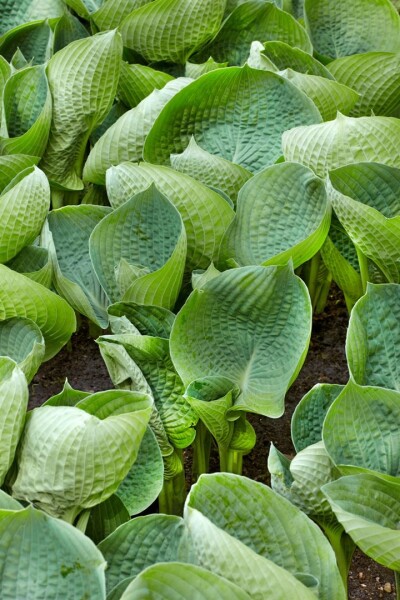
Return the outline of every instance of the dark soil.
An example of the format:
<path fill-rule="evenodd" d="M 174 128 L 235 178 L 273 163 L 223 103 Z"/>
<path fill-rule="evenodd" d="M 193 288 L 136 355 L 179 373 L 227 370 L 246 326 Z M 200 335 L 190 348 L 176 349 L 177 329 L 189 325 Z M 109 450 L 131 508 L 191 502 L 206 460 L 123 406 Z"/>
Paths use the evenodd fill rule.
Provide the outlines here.
<path fill-rule="evenodd" d="M 281 419 L 273 420 L 253 415 L 249 417 L 257 433 L 257 442 L 255 448 L 244 460 L 243 474 L 256 480 L 269 484 L 269 476 L 267 468 L 267 459 L 270 443 L 274 443 L 280 451 L 288 455 L 294 454 L 290 433 L 290 421 L 295 407 L 304 394 L 318 382 L 337 383 L 347 383 L 348 375 L 345 353 L 345 342 L 348 319 L 347 311 L 340 295 L 335 290 L 330 296 L 329 301 L 324 313 L 315 317 L 310 348 L 306 361 L 297 379 L 287 394 L 285 415 Z M 97 345 L 90 336 L 87 325 L 83 323 L 78 333 L 73 336 L 70 345 L 66 347 L 53 359 L 43 365 L 31 384 L 30 409 L 39 406 L 48 398 L 61 390 L 66 377 L 74 388 L 89 391 L 98 391 L 112 388 L 112 384 L 100 355 Z M 349 600 L 375 600 L 383 598 L 390 600 L 395 598 L 394 578 L 392 571 L 385 569 L 358 551 L 354 555 L 349 578 Z"/>

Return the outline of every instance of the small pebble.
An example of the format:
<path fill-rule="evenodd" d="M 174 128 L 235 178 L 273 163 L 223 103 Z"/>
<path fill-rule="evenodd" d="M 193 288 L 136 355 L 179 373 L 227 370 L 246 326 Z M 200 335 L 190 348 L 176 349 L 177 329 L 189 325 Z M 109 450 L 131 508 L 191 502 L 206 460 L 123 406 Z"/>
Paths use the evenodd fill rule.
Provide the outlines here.
<path fill-rule="evenodd" d="M 383 588 L 386 593 L 390 593 L 392 592 L 392 588 L 391 583 L 388 582 L 384 584 Z"/>
<path fill-rule="evenodd" d="M 358 574 L 358 578 L 361 580 L 365 578 L 365 576 L 363 572 L 359 572 Z"/>

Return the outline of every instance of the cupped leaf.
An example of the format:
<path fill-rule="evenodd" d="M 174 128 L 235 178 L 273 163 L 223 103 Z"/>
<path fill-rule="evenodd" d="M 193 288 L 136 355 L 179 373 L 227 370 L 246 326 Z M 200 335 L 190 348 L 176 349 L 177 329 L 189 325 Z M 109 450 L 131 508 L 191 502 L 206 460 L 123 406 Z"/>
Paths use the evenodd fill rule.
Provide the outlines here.
<path fill-rule="evenodd" d="M 106 170 L 114 165 L 118 165 L 125 161 L 138 161 L 142 160 L 143 149 L 146 137 L 164 106 L 181 90 L 192 81 L 187 78 L 179 78 L 169 82 L 160 90 L 156 89 L 147 97 L 140 102 L 137 106 L 120 117 L 104 134 L 97 142 L 92 149 L 85 164 L 83 175 L 84 179 L 99 184 L 104 184 Z"/>
<path fill-rule="evenodd" d="M 44 360 L 50 360 L 67 342 L 76 328 L 76 320 L 74 310 L 61 298 L 41 285 L 22 275 L 11 270 L 3 265 L 0 265 L 0 321 L 12 317 L 26 317 L 33 320 L 41 330 L 45 340 L 46 348 Z"/>
<path fill-rule="evenodd" d="M 354 380 L 361 385 L 378 386 L 400 391 L 400 372 L 399 368 L 400 358 L 399 354 L 400 342 L 399 314 L 400 300 L 400 286 L 395 284 L 384 284 L 378 285 L 368 284 L 366 295 L 361 298 L 355 306 L 351 314 L 346 342 L 346 354 L 350 372 Z"/>
<path fill-rule="evenodd" d="M 58 19 L 54 27 L 53 54 L 62 49 L 72 42 L 82 38 L 89 37 L 89 33 L 81 21 L 75 16 L 68 11 L 66 11 L 61 18 Z"/>
<path fill-rule="evenodd" d="M 239 386 L 241 392 L 230 412 L 249 411 L 277 418 L 283 413 L 285 392 L 296 377 L 305 359 L 311 331 L 311 304 L 305 284 L 294 275 L 290 266 L 254 267 L 239 268 L 227 271 L 207 282 L 203 289 L 194 291 L 177 316 L 171 334 L 171 355 L 174 365 L 186 386 L 196 379 L 207 376 L 223 376 Z"/>
<path fill-rule="evenodd" d="M 236 202 L 238 193 L 241 188 L 252 176 L 250 171 L 219 156 L 214 155 L 201 148 L 196 142 L 194 137 L 192 137 L 186 149 L 180 154 L 172 154 L 170 158 L 171 164 L 173 168 L 198 180 L 204 184 L 225 192 L 232 201 Z"/>
<path fill-rule="evenodd" d="M 97 0 L 99 7 L 95 12 L 91 14 L 91 19 L 99 30 L 109 30 L 119 26 L 126 16 L 127 16 L 133 11 L 154 0 Z"/>
<path fill-rule="evenodd" d="M 53 100 L 53 114 L 49 141 L 41 165 L 53 184 L 64 189 L 78 190 L 83 188 L 81 177 L 85 150 L 90 134 L 102 121 L 110 109 L 116 93 L 121 61 L 122 47 L 121 39 L 117 31 L 109 31 L 84 39 L 73 42 L 55 54 L 47 66 L 47 75 Z"/>
<path fill-rule="evenodd" d="M 51 235 L 48 240 L 48 246 L 54 269 L 54 284 L 58 292 L 62 296 L 79 312 L 83 314 L 103 328 L 108 326 L 107 307 L 109 303 L 107 296 L 102 288 L 92 265 L 89 252 L 89 237 L 98 223 L 111 212 L 111 208 L 89 205 L 80 205 L 78 206 L 69 206 L 53 211 L 49 214 L 48 219 Z"/>
<path fill-rule="evenodd" d="M 270 167 L 257 174 L 243 186 L 239 193 L 237 213 L 223 240 L 220 257 L 226 260 L 233 258 L 239 266 L 257 264 L 285 264 L 292 258 L 294 269 L 316 254 L 325 240 L 329 230 L 331 210 L 324 183 L 309 169 L 297 163 L 281 163 Z"/>
<path fill-rule="evenodd" d="M 140 64 L 129 64 L 123 61 L 121 65 L 121 72 L 118 84 L 118 96 L 125 105 L 131 108 L 135 107 L 155 89 L 162 89 L 168 82 L 173 80 L 172 76 L 168 74 Z"/>
<path fill-rule="evenodd" d="M 275 563 L 295 576 L 299 573 L 312 575 L 319 583 L 318 597 L 322 599 L 334 598 L 345 599 L 345 594 L 333 551 L 325 537 L 316 525 L 296 507 L 266 486 L 243 477 L 224 473 L 202 475 L 197 483 L 192 488 L 186 503 L 185 514 L 191 537 L 195 534 L 197 545 L 204 548 L 199 563 L 203 566 L 214 557 L 206 554 L 205 547 L 211 547 L 215 538 L 208 539 L 206 535 L 208 522 L 225 534 L 248 546 L 247 550 L 251 550 L 254 557 L 258 555 Z M 226 554 L 230 545 L 226 539 L 226 550 L 220 549 L 221 558 L 215 558 L 218 564 L 224 561 L 226 570 L 233 573 L 235 566 L 238 572 L 237 577 L 247 578 L 234 556 L 236 545 L 233 541 L 228 561 Z M 205 529 L 196 531 L 196 521 L 191 525 L 192 513 L 200 527 L 204 523 Z M 215 497 L 224 497 L 224 503 L 215 502 Z M 218 548 L 214 548 L 212 554 L 217 554 Z M 253 570 L 247 562 L 250 575 Z M 199 540 L 201 532 L 205 542 Z M 293 527 L 298 534 L 293 537 Z"/>
<path fill-rule="evenodd" d="M 342 477 L 338 480 L 324 486 L 323 491 L 338 519 L 348 534 L 362 551 L 379 563 L 396 571 L 400 571 L 400 533 L 398 527 L 398 516 L 400 508 L 400 485 L 393 482 L 389 483 L 381 478 L 366 474 Z"/>
<path fill-rule="evenodd" d="M 41 365 L 45 351 L 45 344 L 42 333 L 37 325 L 30 319 L 19 317 L 16 317 L 0 321 L 0 356 L 7 356 L 16 362 L 24 374 L 29 384 Z"/>
<path fill-rule="evenodd" d="M 185 66 L 185 76 L 193 79 L 197 79 L 202 75 L 209 72 L 219 68 L 223 68 L 228 66 L 227 62 L 218 63 L 210 56 L 207 61 L 203 63 L 195 63 L 187 62 Z"/>
<path fill-rule="evenodd" d="M 340 468 L 350 464 L 353 468 L 363 470 L 367 469 L 393 476 L 400 476 L 400 458 L 397 449 L 399 445 L 400 435 L 398 425 L 400 421 L 400 392 L 371 386 L 361 387 L 351 380 L 331 406 L 324 421 L 323 430 L 323 439 L 326 448 L 333 461 Z"/>
<path fill-rule="evenodd" d="M 400 117 L 400 53 L 371 52 L 363 54 L 338 59 L 329 64 L 329 70 L 338 81 L 352 88 L 359 93 L 360 97 L 350 114 L 354 116 L 368 116 L 372 113 L 378 115 Z"/>
<path fill-rule="evenodd" d="M 40 598 L 45 588 L 48 600 L 55 600 L 60 597 L 84 598 L 86 596 L 101 600 L 105 600 L 105 579 L 104 572 L 106 565 L 103 557 L 91 540 L 76 528 L 29 506 L 22 510 L 0 510 L 0 559 L 2 566 L 2 575 L 0 583 L 0 595 L 5 600 L 15 599 L 16 589 L 21 598 Z"/>
<path fill-rule="evenodd" d="M 113 532 L 116 528 L 129 520 L 130 516 L 122 501 L 114 494 L 91 509 L 86 528 L 85 534 L 97 544 L 102 540 Z"/>
<path fill-rule="evenodd" d="M 317 384 L 301 399 L 293 414 L 291 422 L 291 433 L 294 446 L 297 452 L 299 452 L 309 446 L 322 440 L 322 427 L 327 411 L 333 402 L 341 392 L 344 386 L 335 384 Z"/>
<path fill-rule="evenodd" d="M 185 527 L 182 519 L 176 516 L 158 515 L 150 515 L 143 517 L 138 517 L 121 526 L 98 545 L 99 549 L 107 562 L 106 580 L 107 584 L 107 591 L 109 592 L 122 581 L 127 578 L 136 576 L 144 569 L 158 562 L 170 562 L 177 561 L 187 556 Z"/>
<path fill-rule="evenodd" d="M 290 68 L 297 72 L 333 79 L 333 77 L 330 72 L 326 67 L 310 54 L 296 47 L 292 47 L 282 41 L 268 41 L 264 43 L 261 53 L 275 65 L 278 71 Z"/>
<path fill-rule="evenodd" d="M 319 123 L 321 119 L 319 112 L 312 101 L 289 82 L 274 73 L 257 70 L 244 65 L 243 68 L 234 67 L 216 70 L 206 74 L 179 92 L 162 111 L 152 128 L 145 142 L 144 153 L 145 160 L 155 163 L 168 164 L 170 155 L 180 153 L 186 148 L 192 135 L 203 149 L 244 167 L 253 172 L 274 163 L 281 154 L 281 136 L 284 131 L 301 124 Z"/>
<path fill-rule="evenodd" d="M 61 392 L 51 397 L 44 402 L 42 406 L 74 406 L 81 400 L 86 397 L 91 395 L 92 393 L 74 389 L 69 383 L 66 378 L 63 388 Z"/>
<path fill-rule="evenodd" d="M 143 304 L 151 304 L 170 309 L 175 303 L 181 286 L 186 254 L 186 234 L 180 214 L 167 198 L 153 186 L 138 194 L 107 216 L 94 228 L 89 241 L 90 254 L 95 272 L 101 284 L 111 301 L 132 301 Z"/>
<path fill-rule="evenodd" d="M 380 51 L 395 52 L 400 50 L 400 19 L 397 12 L 389 0 L 375 0 L 373 4 L 367 0 L 354 0 L 350 4 L 345 0 L 337 0 L 334 4 L 328 0 L 305 0 L 305 23 L 316 52 L 331 58 L 335 58 L 374 51 Z"/>
<path fill-rule="evenodd" d="M 13 154 L 13 155 L 0 156 L 0 192 L 2 192 L 18 174 L 30 167 L 32 167 L 39 161 L 39 157 L 36 157 L 24 155 Z"/>
<path fill-rule="evenodd" d="M 142 334 L 156 337 L 169 338 L 175 317 L 175 315 L 166 309 L 160 307 L 149 305 L 142 305 L 131 302 L 121 302 L 108 306 L 108 313 L 111 317 L 120 318 L 126 317 L 132 325 Z M 121 332 L 113 331 L 113 333 L 123 333 Z M 113 323 L 111 319 L 111 325 L 113 328 Z"/>
<path fill-rule="evenodd" d="M 18 71 L 9 78 L 5 86 L 3 98 L 4 106 L 4 132 L 0 139 L 0 153 L 5 154 L 19 154 L 35 156 L 42 156 L 46 147 L 50 129 L 52 110 L 52 101 L 44 66 L 34 66 Z"/>
<path fill-rule="evenodd" d="M 180 598 L 194 597 L 198 600 L 214 600 L 217 595 L 220 600 L 250 600 L 250 596 L 242 589 L 226 579 L 198 566 L 176 562 L 161 563 L 148 568 L 137 576 L 133 582 L 129 585 L 121 597 L 121 600 L 138 600 L 145 597 L 157 600 L 176 600 Z"/>
<path fill-rule="evenodd" d="M 120 28 L 123 39 L 124 45 L 143 56 L 148 62 L 164 61 L 184 64 L 189 56 L 196 50 L 201 47 L 215 35 L 220 27 L 224 12 L 226 0 L 155 0 L 130 13 L 122 23 Z"/>
<path fill-rule="evenodd" d="M 210 55 L 217 61 L 227 61 L 231 65 L 241 65 L 245 62 L 252 41 L 259 40 L 263 42 L 271 40 L 278 40 L 286 43 L 292 47 L 296 47 L 311 54 L 312 46 L 306 31 L 293 16 L 277 7 L 274 3 L 257 0 L 248 0 L 237 7 L 226 20 L 221 29 L 209 45 L 202 51 L 201 56 Z"/>
<path fill-rule="evenodd" d="M 107 190 L 112 207 L 119 207 L 133 195 L 147 189 L 150 184 L 155 183 L 157 187 L 174 205 L 178 210 L 182 218 L 186 230 L 187 242 L 186 270 L 191 271 L 197 268 L 207 268 L 211 261 L 217 258 L 222 238 L 233 218 L 234 214 L 228 203 L 215 192 L 187 175 L 179 173 L 170 168 L 142 163 L 138 165 L 124 163 L 116 167 L 111 168 L 107 173 Z"/>
<path fill-rule="evenodd" d="M 17 3 L 12 0 L 2 0 L 1 5 L 1 14 L 2 16 L 0 28 L 0 34 L 1 34 L 19 25 L 32 21 L 48 18 L 55 18 L 61 16 L 65 10 L 65 6 L 63 0 L 22 0 Z"/>
<path fill-rule="evenodd" d="M 14 258 L 7 262 L 7 266 L 11 269 L 26 276 L 27 277 L 49 289 L 52 284 L 53 270 L 48 250 L 40 246 L 25 246 Z"/>
<path fill-rule="evenodd" d="M 51 57 L 51 49 L 53 38 L 53 31 L 47 19 L 36 20 L 21 24 L 6 32 L 0 38 L 0 52 L 15 68 L 19 69 L 36 64 L 40 65 L 46 62 Z"/>
<path fill-rule="evenodd" d="M 3 484 L 6 475 L 13 461 L 16 450 L 24 425 L 28 401 L 28 388 L 26 379 L 23 372 L 11 358 L 4 356 L 0 356 L 0 468 L 0 483 Z"/>
<path fill-rule="evenodd" d="M 2 225 L 0 232 L 0 262 L 4 263 L 16 256 L 24 247 L 32 243 L 39 234 L 49 209 L 50 203 L 50 188 L 46 177 L 42 171 L 36 167 L 30 167 L 24 171 L 5 188 L 0 196 L 0 218 Z"/>
<path fill-rule="evenodd" d="M 325 177 L 330 170 L 352 163 L 367 162 L 378 162 L 394 167 L 400 167 L 400 159 L 396 150 L 400 133 L 400 120 L 392 117 L 377 117 L 373 116 L 356 118 L 347 117 L 339 113 L 335 120 L 321 124 L 297 127 L 283 133 L 282 144 L 285 160 L 299 162 L 313 169 L 318 176 Z"/>
<path fill-rule="evenodd" d="M 18 473 L 13 486 L 13 495 L 17 498 L 31 501 L 50 514 L 72 520 L 83 508 L 90 508 L 109 498 L 118 488 L 136 459 L 151 412 L 151 397 L 129 392 L 112 391 L 103 393 L 103 397 L 97 400 L 91 395 L 79 402 L 83 407 L 90 406 L 100 415 L 96 416 L 76 407 L 44 406 L 31 412 L 27 421 L 18 454 Z M 112 406 L 104 405 L 106 393 L 112 397 Z M 121 406 L 109 414 L 118 401 Z M 113 397 L 119 395 L 120 400 Z"/>

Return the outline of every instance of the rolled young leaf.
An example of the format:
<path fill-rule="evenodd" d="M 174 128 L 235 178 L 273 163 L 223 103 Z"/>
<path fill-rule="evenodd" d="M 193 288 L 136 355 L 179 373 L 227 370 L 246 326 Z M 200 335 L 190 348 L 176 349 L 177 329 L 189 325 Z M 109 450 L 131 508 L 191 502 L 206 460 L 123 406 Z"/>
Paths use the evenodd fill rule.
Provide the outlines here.
<path fill-rule="evenodd" d="M 233 415 L 238 411 L 248 411 L 276 418 L 283 414 L 285 393 L 298 374 L 306 355 L 311 331 L 311 304 L 305 284 L 293 274 L 291 266 L 264 267 L 256 266 L 239 268 L 227 271 L 207 282 L 202 290 L 194 290 L 177 316 L 171 334 L 171 355 L 174 365 L 186 386 L 196 379 L 207 376 L 223 376 L 239 386 L 241 392 L 229 413 Z"/>
<path fill-rule="evenodd" d="M 40 246 L 29 246 L 24 247 L 14 258 L 7 262 L 6 266 L 15 271 L 27 277 L 49 289 L 51 288 L 53 275 L 53 267 L 47 249 Z"/>
<path fill-rule="evenodd" d="M 32 379 L 41 365 L 45 351 L 45 344 L 43 336 L 38 326 L 32 320 L 21 317 L 16 317 L 0 321 L 0 356 L 7 356 L 16 362 L 24 374 L 29 384 Z"/>
<path fill-rule="evenodd" d="M 281 154 L 281 136 L 284 131 L 301 124 L 319 123 L 321 119 L 319 112 L 312 101 L 288 81 L 273 73 L 261 71 L 245 66 L 243 68 L 233 67 L 213 71 L 204 75 L 179 92 L 164 108 L 154 124 L 146 140 L 143 155 L 146 161 L 161 164 L 169 164 L 170 154 L 181 153 L 187 146 L 192 135 L 204 150 L 238 164 L 252 172 L 256 172 L 269 165 L 274 163 Z"/>

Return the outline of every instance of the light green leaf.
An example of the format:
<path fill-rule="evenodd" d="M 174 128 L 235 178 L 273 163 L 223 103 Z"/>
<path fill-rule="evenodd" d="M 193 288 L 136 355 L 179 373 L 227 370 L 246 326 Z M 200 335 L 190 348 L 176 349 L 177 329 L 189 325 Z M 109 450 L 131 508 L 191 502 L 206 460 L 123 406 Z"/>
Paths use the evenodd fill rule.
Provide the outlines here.
<path fill-rule="evenodd" d="M 2 510 L 15 510 L 13 511 L 19 510 L 23 508 L 22 504 L 21 504 L 3 491 L 4 490 L 0 490 L 0 506 Z"/>
<path fill-rule="evenodd" d="M 128 111 L 117 120 L 115 124 L 111 126 L 92 148 L 85 165 L 83 174 L 84 180 L 105 185 L 105 173 L 108 168 L 126 161 L 138 161 L 142 160 L 143 149 L 146 137 L 164 106 L 183 88 L 189 84 L 191 80 L 183 77 L 169 82 L 160 90 L 156 89 L 149 96 L 144 99 L 134 108 Z"/>
<path fill-rule="evenodd" d="M 249 0 L 236 8 L 225 21 L 221 29 L 213 40 L 201 53 L 201 57 L 211 56 L 218 62 L 228 61 L 230 65 L 242 65 L 247 58 L 252 40 L 258 40 L 264 42 L 270 40 L 280 40 L 291 46 L 297 47 L 311 54 L 312 46 L 305 29 L 289 14 L 281 10 L 274 4 L 270 2 L 260 2 L 260 0 Z"/>
<path fill-rule="evenodd" d="M 326 600 L 333 598 L 344 600 L 345 594 L 333 551 L 320 529 L 303 513 L 289 502 L 264 485 L 240 476 L 224 473 L 202 475 L 196 484 L 192 488 L 187 500 L 185 510 L 185 517 L 198 558 L 201 550 L 201 557 L 197 563 L 210 568 L 215 572 L 239 583 L 239 577 L 244 581 L 258 573 L 255 579 L 261 582 L 260 574 L 263 570 L 266 576 L 268 562 L 272 561 L 295 576 L 300 573 L 312 575 L 319 583 L 318 598 Z M 288 598 L 290 593 L 286 596 L 272 591 L 272 598 Z M 248 570 L 244 571 L 240 558 L 245 559 Z M 223 549 L 215 542 L 219 539 L 225 542 Z M 282 578 L 293 585 L 293 578 L 282 576 Z M 224 498 L 224 503 L 216 502 L 214 498 Z M 264 588 L 264 595 L 256 596 L 262 598 L 269 597 Z M 250 556 L 254 556 L 254 567 L 249 560 Z M 265 562 L 265 571 L 262 567 L 261 557 Z M 211 566 L 213 558 L 218 568 Z M 250 592 L 249 588 L 239 584 L 245 589 Z M 298 534 L 293 536 L 294 529 Z M 241 553 L 236 555 L 235 549 Z M 276 589 L 280 591 L 279 584 Z"/>
<path fill-rule="evenodd" d="M 0 484 L 2 485 L 6 475 L 13 461 L 17 446 L 24 427 L 26 412 L 28 404 L 28 388 L 26 379 L 23 372 L 12 359 L 6 356 L 0 356 L 0 463 Z"/>
<path fill-rule="evenodd" d="M 125 46 L 140 54 L 149 62 L 164 61 L 184 64 L 189 56 L 212 38 L 218 32 L 224 13 L 226 0 L 155 0 L 129 14 L 122 23 L 120 28 Z"/>
<path fill-rule="evenodd" d="M 0 192 L 2 192 L 18 174 L 30 167 L 34 166 L 39 161 L 39 157 L 13 154 L 15 155 L 3 156 L 0 157 Z"/>
<path fill-rule="evenodd" d="M 229 15 L 239 6 L 243 4 L 249 0 L 227 0 L 226 5 L 225 13 L 225 17 Z M 283 0 L 272 0 L 272 3 L 279 7 L 277 8 L 283 9 Z M 265 2 L 265 0 L 260 0 L 260 2 Z"/>
<path fill-rule="evenodd" d="M 37 372 L 42 362 L 45 351 L 45 343 L 41 332 L 38 326 L 30 319 L 19 317 L 16 317 L 0 321 L 0 356 L 6 356 L 15 361 L 24 374 L 29 383 Z"/>
<path fill-rule="evenodd" d="M 124 579 L 136 576 L 147 567 L 159 562 L 171 562 L 179 560 L 187 555 L 184 523 L 180 517 L 158 514 L 136 518 L 121 526 L 99 544 L 99 549 L 107 562 L 106 580 L 107 584 L 107 591 L 109 592 Z"/>
<path fill-rule="evenodd" d="M 118 96 L 125 105 L 131 108 L 135 107 L 156 89 L 162 89 L 168 82 L 173 80 L 173 77 L 161 71 L 156 70 L 150 67 L 138 64 L 129 64 L 123 61 L 121 65 L 121 72 L 118 87 Z"/>
<path fill-rule="evenodd" d="M 289 46 L 288 44 L 282 41 L 269 41 L 264 44 L 264 48 L 262 54 L 276 65 L 277 70 L 282 70 L 290 68 L 297 72 L 333 79 L 332 75 L 326 67 L 311 55 L 298 48 Z"/>
<path fill-rule="evenodd" d="M 103 0 L 64 0 L 66 5 L 73 9 L 79 16 L 85 19 L 90 19 L 90 14 L 96 11 L 100 6 Z"/>
<path fill-rule="evenodd" d="M 53 115 L 49 142 L 41 166 L 53 184 L 65 189 L 78 190 L 83 188 L 81 176 L 86 145 L 91 133 L 107 114 L 110 109 L 116 93 L 122 54 L 122 43 L 119 34 L 114 30 L 73 42 L 55 54 L 47 66 L 47 74 L 53 101 Z"/>
<path fill-rule="evenodd" d="M 324 183 L 311 170 L 296 163 L 282 163 L 271 166 L 256 175 L 242 187 L 239 193 L 237 213 L 223 240 L 220 255 L 222 260 L 234 259 L 239 266 L 258 264 L 285 264 L 291 258 L 295 269 L 317 253 L 324 241 L 329 230 L 331 211 Z"/>
<path fill-rule="evenodd" d="M 126 317 L 133 326 L 142 334 L 156 337 L 169 338 L 175 315 L 166 309 L 160 307 L 148 305 L 141 305 L 130 302 L 121 302 L 108 306 L 108 312 L 110 316 L 118 318 Z M 115 330 L 113 333 L 117 333 Z"/>
<path fill-rule="evenodd" d="M 374 285 L 369 283 L 366 295 L 361 298 L 352 311 L 350 318 L 346 342 L 346 354 L 351 375 L 356 382 L 361 385 L 379 386 L 400 391 L 400 372 L 399 368 L 400 360 L 399 352 L 400 344 L 399 312 L 400 302 L 400 286 L 393 284 Z"/>
<path fill-rule="evenodd" d="M 32 21 L 49 18 L 55 18 L 61 16 L 65 11 L 64 1 L 60 0 L 21 0 L 17 3 L 12 0 L 2 0 L 0 4 L 1 16 L 0 34 L 1 34 L 19 25 Z"/>
<path fill-rule="evenodd" d="M 313 169 L 317 175 L 324 178 L 329 171 L 338 167 L 352 163 L 367 162 L 378 162 L 394 167 L 400 167 L 400 159 L 396 149 L 400 133 L 400 120 L 390 117 L 363 117 L 357 118 L 347 117 L 339 113 L 335 120 L 321 124 L 297 127 L 283 133 L 282 144 L 285 160 L 299 162 Z"/>
<path fill-rule="evenodd" d="M 185 227 L 187 238 L 187 247 L 186 270 L 191 271 L 197 268 L 207 268 L 211 261 L 217 258 L 222 238 L 234 216 L 233 211 L 227 202 L 216 193 L 188 176 L 177 172 L 169 168 L 142 163 L 138 165 L 126 163 L 110 169 L 107 173 L 107 190 L 110 201 L 113 207 L 119 207 L 137 193 L 147 189 L 150 184 L 155 183 L 157 187 L 174 205 L 179 211 Z"/>
<path fill-rule="evenodd" d="M 400 117 L 400 55 L 392 53 L 372 52 L 338 59 L 329 64 L 329 70 L 338 81 L 352 88 L 360 94 L 360 98 L 351 112 L 351 116 L 367 116 L 371 114 L 396 117 Z"/>
<path fill-rule="evenodd" d="M 349 114 L 359 98 L 359 94 L 349 87 L 324 77 L 314 75 L 299 73 L 289 68 L 279 73 L 285 77 L 295 85 L 309 97 L 314 102 L 320 113 L 324 121 L 335 119 L 338 111 L 344 114 Z"/>
<path fill-rule="evenodd" d="M 50 289 L 52 284 L 53 270 L 48 251 L 46 249 L 39 246 L 26 246 L 12 259 L 5 265 L 11 269 L 22 274 L 49 289 Z"/>
<path fill-rule="evenodd" d="M 128 521 L 129 521 L 130 517 L 128 512 L 122 501 L 114 494 L 91 509 L 85 533 L 93 542 L 97 544 L 102 540 L 109 535 L 119 526 Z"/>
<path fill-rule="evenodd" d="M 0 321 L 12 317 L 26 317 L 32 319 L 42 331 L 46 346 L 44 360 L 50 360 L 67 342 L 76 328 L 76 321 L 74 311 L 64 300 L 41 285 L 22 275 L 11 270 L 3 265 L 0 265 Z"/>
<path fill-rule="evenodd" d="M 323 441 L 328 452 L 335 464 L 342 470 L 341 466 L 351 465 L 357 470 L 371 470 L 396 477 L 400 475 L 400 457 L 397 451 L 400 441 L 400 436 L 398 424 L 400 419 L 400 392 L 376 387 L 363 387 L 350 380 L 344 389 L 329 409 L 323 425 Z"/>
<path fill-rule="evenodd" d="M 90 319 L 101 327 L 107 328 L 108 322 L 107 307 L 109 303 L 107 296 L 102 288 L 92 265 L 89 253 L 89 238 L 96 225 L 111 212 L 111 208 L 89 205 L 80 205 L 78 206 L 69 206 L 50 212 L 48 219 L 51 234 L 48 238 L 48 246 L 54 269 L 54 284 L 59 294 L 64 297 L 73 308 Z"/>
<path fill-rule="evenodd" d="M 313 102 L 288 81 L 273 73 L 256 70 L 244 65 L 243 69 L 235 67 L 216 70 L 202 76 L 176 95 L 161 112 L 147 137 L 144 149 L 144 160 L 155 163 L 168 164 L 170 155 L 182 152 L 187 146 L 192 135 L 203 149 L 240 165 L 253 172 L 274 163 L 281 154 L 281 136 L 284 131 L 300 124 L 319 123 L 321 118 Z"/>
<path fill-rule="evenodd" d="M 395 52 L 400 50 L 400 18 L 390 0 L 376 0 L 372 3 L 368 0 L 354 0 L 350 3 L 345 0 L 337 0 L 334 4 L 328 0 L 305 0 L 304 6 L 305 12 L 305 24 L 316 52 L 322 55 L 333 58 L 374 51 L 380 51 Z"/>
<path fill-rule="evenodd" d="M 195 63 L 187 62 L 185 68 L 185 76 L 193 79 L 197 79 L 202 75 L 211 71 L 215 70 L 219 68 L 223 68 L 228 66 L 228 62 L 222 62 L 218 63 L 210 56 L 207 61 L 199 64 Z"/>
<path fill-rule="evenodd" d="M 171 355 L 174 365 L 186 386 L 196 379 L 211 376 L 224 376 L 240 387 L 241 393 L 229 413 L 233 415 L 239 411 L 248 411 L 272 417 L 279 417 L 283 414 L 285 393 L 296 377 L 305 359 L 311 331 L 311 304 L 305 284 L 294 275 L 290 266 L 259 267 L 255 266 L 229 270 L 209 281 L 202 290 L 195 290 L 177 315 L 171 334 Z"/>
<path fill-rule="evenodd" d="M 154 0 L 100 0 L 98 3 L 100 6 L 98 10 L 91 14 L 91 19 L 99 30 L 109 30 L 118 27 L 124 19 L 126 17 L 133 11 L 153 1 Z"/>
<path fill-rule="evenodd" d="M 30 167 L 19 174 L 3 191 L 0 195 L 0 219 L 2 226 L 0 233 L 0 262 L 4 263 L 16 256 L 24 247 L 32 243 L 39 234 L 49 209 L 50 203 L 50 188 L 46 177 L 42 171 L 36 167 Z"/>
<path fill-rule="evenodd" d="M 206 185 L 222 190 L 234 202 L 236 202 L 238 193 L 246 181 L 252 177 L 252 173 L 242 167 L 219 156 L 214 155 L 201 148 L 196 142 L 194 137 L 191 137 L 189 144 L 181 154 L 172 154 L 170 158 L 171 164 L 173 168 L 194 178 Z"/>
<path fill-rule="evenodd" d="M 90 254 L 95 272 L 101 284 L 111 301 L 132 301 L 143 304 L 152 304 L 170 309 L 175 303 L 181 286 L 186 254 L 186 234 L 180 214 L 167 198 L 153 186 L 138 194 L 107 216 L 94 228 L 89 241 Z"/>
<path fill-rule="evenodd" d="M 133 582 L 129 585 L 121 597 L 121 600 L 138 600 L 145 597 L 154 600 L 177 600 L 177 598 L 184 598 L 191 597 L 197 600 L 214 600 L 217 594 L 218 600 L 250 600 L 250 596 L 242 589 L 226 579 L 198 566 L 176 562 L 158 564 L 148 568 L 137 576 Z"/>
<path fill-rule="evenodd" d="M 84 391 L 76 390 L 69 384 L 68 379 L 66 379 L 63 388 L 61 392 L 51 397 L 44 402 L 42 406 L 74 406 L 81 400 L 92 394 Z"/>
<path fill-rule="evenodd" d="M 291 433 L 294 446 L 297 452 L 299 452 L 309 446 L 322 440 L 322 426 L 327 412 L 332 403 L 343 390 L 344 386 L 335 384 L 317 384 L 301 399 L 294 412 L 291 422 Z"/>
<path fill-rule="evenodd" d="M 3 121 L 3 134 L 0 139 L 0 153 L 5 154 L 21 154 L 35 156 L 42 156 L 46 147 L 50 129 L 52 110 L 52 100 L 47 80 L 43 66 L 35 66 L 18 71 L 8 79 L 4 89 L 3 100 L 4 104 Z"/>
<path fill-rule="evenodd" d="M 0 588 L 1 598 L 5 600 L 15 600 L 17 591 L 19 598 L 42 598 L 44 588 L 48 600 L 56 600 L 60 598 L 84 598 L 85 596 L 101 600 L 105 600 L 105 579 L 104 572 L 106 565 L 103 557 L 92 542 L 74 527 L 29 506 L 22 510 L 0 510 L 0 561 L 3 567 Z"/>
<path fill-rule="evenodd" d="M 250 51 L 246 63 L 249 66 L 255 69 L 258 69 L 266 71 L 278 72 L 278 69 L 274 63 L 268 58 L 263 54 L 264 46 L 261 42 L 253 41 L 250 47 Z"/>
<path fill-rule="evenodd" d="M 29 414 L 18 453 L 18 473 L 13 486 L 13 495 L 17 498 L 31 501 L 50 514 L 72 520 L 83 508 L 91 508 L 111 496 L 126 476 L 135 460 L 151 413 L 151 400 L 149 396 L 126 391 L 113 390 L 88 396 L 79 402 L 83 410 L 77 407 L 47 406 L 36 409 Z M 91 408 L 98 416 L 86 412 L 85 408 Z M 106 403 L 109 398 L 111 403 Z"/>
<path fill-rule="evenodd" d="M 398 529 L 398 516 L 400 508 L 400 486 L 394 482 L 390 483 L 378 477 L 366 474 L 344 477 L 327 485 L 322 489 L 338 519 L 348 534 L 364 553 L 375 561 L 396 571 L 400 571 L 400 533 Z"/>

